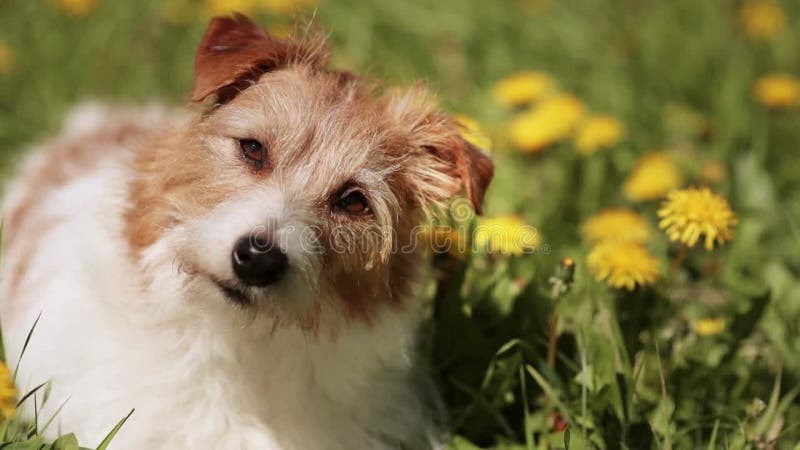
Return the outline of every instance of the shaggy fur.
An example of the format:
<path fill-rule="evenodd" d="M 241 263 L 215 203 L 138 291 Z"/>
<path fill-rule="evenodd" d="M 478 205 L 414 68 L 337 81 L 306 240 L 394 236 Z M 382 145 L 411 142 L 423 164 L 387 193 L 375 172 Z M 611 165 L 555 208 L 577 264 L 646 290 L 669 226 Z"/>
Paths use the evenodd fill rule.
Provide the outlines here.
<path fill-rule="evenodd" d="M 384 92 L 350 74 L 326 69 L 327 47 L 319 36 L 285 41 L 271 37 L 243 16 L 213 19 L 198 49 L 192 104 L 185 113 L 156 107 L 128 110 L 92 104 L 74 111 L 61 134 L 32 154 L 5 198 L 2 323 L 11 362 L 19 355 L 28 330 L 39 313 L 42 317 L 21 364 L 18 382 L 23 391 L 50 379 L 53 391 L 39 417 L 47 417 L 68 398 L 49 433 L 74 430 L 84 445 L 96 444 L 131 407 L 137 409 L 114 442 L 117 449 L 421 449 L 434 447 L 444 439 L 434 390 L 415 358 L 415 337 L 420 318 L 413 294 L 422 257 L 413 248 L 415 231 L 427 208 L 464 191 L 478 210 L 493 170 L 488 159 L 461 138 L 451 119 L 436 110 L 421 88 Z M 231 249 L 239 238 L 256 233 L 266 237 L 288 255 L 289 271 L 284 279 L 265 288 L 239 283 L 231 265 Z M 354 189 L 363 194 L 369 208 L 353 215 L 336 208 L 339 197 Z M 256 139 L 266 149 L 263 164 L 254 165 L 242 155 L 241 139 Z"/>

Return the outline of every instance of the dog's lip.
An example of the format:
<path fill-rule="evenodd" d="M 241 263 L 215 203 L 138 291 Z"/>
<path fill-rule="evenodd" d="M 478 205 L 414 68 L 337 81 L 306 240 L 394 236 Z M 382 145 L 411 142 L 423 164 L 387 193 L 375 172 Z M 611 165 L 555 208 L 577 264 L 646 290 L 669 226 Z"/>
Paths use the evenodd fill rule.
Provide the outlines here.
<path fill-rule="evenodd" d="M 245 292 L 234 285 L 212 277 L 210 277 L 211 281 L 218 287 L 229 300 L 238 305 L 246 306 L 252 303 L 249 297 L 245 293 Z"/>

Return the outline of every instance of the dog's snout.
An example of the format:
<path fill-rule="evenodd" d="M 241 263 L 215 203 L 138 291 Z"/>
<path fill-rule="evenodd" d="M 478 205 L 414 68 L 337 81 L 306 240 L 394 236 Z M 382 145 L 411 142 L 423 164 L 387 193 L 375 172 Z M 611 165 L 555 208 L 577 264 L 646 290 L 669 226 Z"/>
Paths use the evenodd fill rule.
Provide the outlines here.
<path fill-rule="evenodd" d="M 287 271 L 289 264 L 288 258 L 279 246 L 270 243 L 257 236 L 244 236 L 237 241 L 232 252 L 232 263 L 235 274 L 242 282 L 250 286 L 264 287 L 278 281 L 284 277 Z"/>

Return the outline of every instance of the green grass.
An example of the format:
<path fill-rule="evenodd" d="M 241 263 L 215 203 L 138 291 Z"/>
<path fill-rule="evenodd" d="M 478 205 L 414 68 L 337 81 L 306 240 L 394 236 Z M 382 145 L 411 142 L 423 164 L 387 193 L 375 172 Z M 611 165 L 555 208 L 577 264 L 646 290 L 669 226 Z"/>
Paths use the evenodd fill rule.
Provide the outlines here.
<path fill-rule="evenodd" d="M 431 359 L 450 414 L 457 449 L 645 448 L 716 449 L 796 448 L 800 438 L 800 224 L 800 114 L 796 111 L 770 112 L 758 106 L 751 98 L 752 83 L 761 74 L 778 71 L 800 74 L 800 3 L 784 1 L 787 28 L 770 43 L 749 42 L 737 25 L 738 2 L 715 0 L 604 0 L 542 1 L 428 0 L 382 1 L 330 0 L 321 4 L 315 17 L 330 33 L 337 66 L 368 73 L 401 85 L 426 78 L 448 109 L 474 116 L 496 135 L 496 178 L 488 195 L 487 214 L 516 213 L 538 228 L 549 251 L 512 259 L 478 254 L 465 261 L 440 255 L 434 262 L 439 271 L 431 325 Z M 104 1 L 86 18 L 71 18 L 42 0 L 4 0 L 0 7 L 0 38 L 15 54 L 14 70 L 0 77 L 0 167 L 6 172 L 24 148 L 56 130 L 68 106 L 88 97 L 135 103 L 154 99 L 185 102 L 191 85 L 193 52 L 206 23 L 199 6 L 187 0 L 190 21 L 174 25 L 161 18 L 159 2 Z M 659 148 L 673 149 L 691 185 L 703 160 L 720 160 L 728 175 L 714 190 L 728 197 L 739 219 L 735 241 L 714 252 L 692 251 L 677 272 L 652 288 L 620 293 L 594 281 L 584 267 L 588 248 L 577 233 L 582 220 L 604 207 L 630 206 L 655 223 L 656 203 L 632 204 L 622 196 L 620 186 L 639 155 Z M 502 130 L 513 113 L 496 105 L 491 99 L 491 84 L 510 73 L 527 68 L 551 73 L 561 88 L 578 96 L 591 111 L 609 113 L 625 122 L 629 135 L 621 144 L 588 158 L 577 157 L 568 141 L 533 157 L 507 149 Z M 549 281 L 562 257 L 578 260 L 572 289 L 554 304 Z M 728 325 L 721 335 L 702 337 L 692 333 L 691 320 L 711 316 L 724 316 Z M 554 309 L 560 318 L 556 365 L 547 365 L 548 324 Z M 677 249 L 659 234 L 648 244 L 666 271 Z M 553 430 L 554 411 L 569 424 L 568 432 Z M 261 15 L 262 24 L 286 23 L 286 18 Z M 697 120 L 711 125 L 699 134 Z M 711 265 L 721 269 L 709 276 Z"/>

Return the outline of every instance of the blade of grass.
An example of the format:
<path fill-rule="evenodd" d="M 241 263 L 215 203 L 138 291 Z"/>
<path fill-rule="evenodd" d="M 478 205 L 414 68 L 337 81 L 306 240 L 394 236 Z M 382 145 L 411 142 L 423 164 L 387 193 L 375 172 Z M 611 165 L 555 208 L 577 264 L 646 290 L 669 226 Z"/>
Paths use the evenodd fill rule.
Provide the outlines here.
<path fill-rule="evenodd" d="M 13 374 L 13 380 L 16 381 L 18 371 L 22 358 L 26 351 L 31 339 L 33 333 L 41 317 L 42 313 L 40 311 L 28 333 L 23 346 L 15 367 Z"/>
<path fill-rule="evenodd" d="M 125 417 L 121 419 L 97 447 L 96 450 L 106 450 L 115 436 L 125 423 L 131 416 L 134 413 L 135 409 L 132 409 Z"/>
<path fill-rule="evenodd" d="M 547 397 L 554 403 L 559 410 L 559 412 L 570 424 L 574 423 L 564 403 L 559 398 L 558 394 L 541 374 L 534 368 L 530 365 L 526 365 L 525 368 L 527 371 L 542 389 Z"/>
<path fill-rule="evenodd" d="M 43 426 L 40 433 L 44 433 L 64 407 L 69 400 L 71 398 L 69 397 L 62 402 Z"/>
<path fill-rule="evenodd" d="M 707 448 L 707 450 L 714 450 L 716 447 L 716 442 L 720 423 L 720 419 L 717 419 L 714 424 L 712 431 Z"/>
<path fill-rule="evenodd" d="M 47 385 L 50 382 L 44 382 L 35 387 L 30 391 L 27 393 L 18 401 L 16 406 L 19 407 L 30 397 L 35 394 L 38 390 Z"/>

